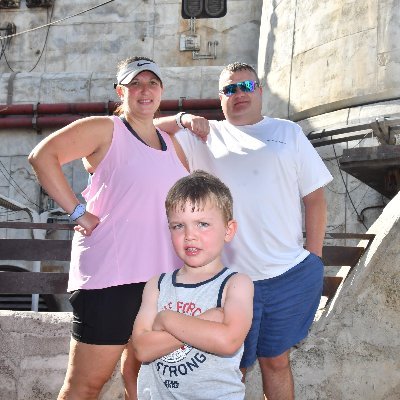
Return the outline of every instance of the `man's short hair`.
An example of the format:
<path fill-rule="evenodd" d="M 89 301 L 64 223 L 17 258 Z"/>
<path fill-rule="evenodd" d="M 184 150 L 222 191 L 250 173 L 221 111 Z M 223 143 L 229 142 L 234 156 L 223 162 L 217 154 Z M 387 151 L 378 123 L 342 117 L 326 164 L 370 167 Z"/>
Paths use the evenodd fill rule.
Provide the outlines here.
<path fill-rule="evenodd" d="M 178 180 L 168 192 L 165 204 L 167 218 L 171 211 L 179 209 L 184 211 L 188 203 L 192 206 L 192 212 L 202 210 L 207 202 L 210 201 L 219 208 L 221 209 L 225 223 L 233 219 L 233 201 L 231 193 L 228 187 L 219 179 L 213 175 L 201 170 L 197 170 L 188 175 Z"/>
<path fill-rule="evenodd" d="M 256 81 L 259 85 L 259 78 L 256 71 L 250 64 L 239 62 L 234 62 L 225 66 L 221 72 L 220 77 L 227 72 L 231 72 L 231 73 L 240 71 L 245 70 L 251 71 L 254 75 L 256 79 Z"/>

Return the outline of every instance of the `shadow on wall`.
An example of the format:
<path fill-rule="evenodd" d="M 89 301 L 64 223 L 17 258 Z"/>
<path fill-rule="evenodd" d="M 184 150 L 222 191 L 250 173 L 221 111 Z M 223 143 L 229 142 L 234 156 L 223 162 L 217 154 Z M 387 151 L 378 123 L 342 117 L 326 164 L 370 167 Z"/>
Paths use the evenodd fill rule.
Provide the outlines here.
<path fill-rule="evenodd" d="M 270 90 L 267 84 L 268 76 L 270 74 L 273 60 L 275 54 L 276 38 L 275 32 L 278 26 L 278 17 L 276 9 L 279 5 L 276 0 L 273 0 L 271 7 L 272 11 L 268 22 L 261 19 L 261 21 L 259 46 L 261 47 L 264 42 L 265 44 L 265 52 L 260 48 L 259 48 L 258 65 L 258 74 L 260 78 L 263 89 L 263 114 L 271 117 L 284 118 L 289 119 L 290 90 L 291 82 L 291 69 L 292 59 L 290 62 L 290 72 L 288 75 L 288 79 L 284 79 L 287 75 L 282 74 L 280 78 L 282 88 L 282 93 L 286 93 L 286 97 L 271 91 Z M 263 33 L 268 30 L 267 40 L 263 41 Z M 295 21 L 292 28 L 293 32 L 292 38 L 294 39 Z M 264 6 L 263 15 L 266 10 L 265 4 Z M 293 54 L 291 50 L 291 59 Z"/>

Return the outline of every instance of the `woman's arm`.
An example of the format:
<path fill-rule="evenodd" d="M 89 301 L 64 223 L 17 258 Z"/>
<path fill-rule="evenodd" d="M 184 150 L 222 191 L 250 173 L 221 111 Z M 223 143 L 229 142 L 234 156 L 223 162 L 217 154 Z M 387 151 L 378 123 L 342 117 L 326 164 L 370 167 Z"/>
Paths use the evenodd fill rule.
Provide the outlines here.
<path fill-rule="evenodd" d="M 201 319 L 176 312 L 168 310 L 162 311 L 158 313 L 152 329 L 160 329 L 164 330 L 172 335 L 177 339 L 192 346 L 202 350 L 223 356 L 229 356 L 236 352 L 242 344 L 250 328 L 253 314 L 253 297 L 254 289 L 253 284 L 248 276 L 241 274 L 237 274 L 230 278 L 227 284 L 225 302 L 223 308 L 223 319 L 222 323 Z"/>
<path fill-rule="evenodd" d="M 187 113 L 183 113 L 180 119 L 183 127 L 190 130 L 203 141 L 206 141 L 207 136 L 210 130 L 209 122 L 206 118 Z M 154 119 L 154 125 L 172 136 L 181 129 L 178 125 L 176 121 L 176 115 L 173 115 Z"/>
<path fill-rule="evenodd" d="M 77 121 L 53 133 L 39 143 L 31 152 L 28 159 L 34 170 L 39 182 L 48 194 L 70 215 L 79 203 L 62 170 L 63 165 L 76 159 L 85 158 L 89 164 L 97 166 L 100 162 L 109 148 L 112 139 L 113 123 L 108 117 L 89 117 Z M 81 225 L 85 232 L 89 235 L 98 223 L 98 217 L 87 212 L 76 221 Z"/>

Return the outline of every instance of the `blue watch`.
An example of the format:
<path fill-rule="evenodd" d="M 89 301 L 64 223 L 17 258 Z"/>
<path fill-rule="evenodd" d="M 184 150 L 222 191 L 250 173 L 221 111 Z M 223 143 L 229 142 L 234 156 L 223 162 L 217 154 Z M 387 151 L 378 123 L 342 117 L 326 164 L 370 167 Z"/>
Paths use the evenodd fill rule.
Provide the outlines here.
<path fill-rule="evenodd" d="M 83 216 L 86 211 L 86 205 L 85 205 L 81 203 L 77 205 L 74 210 L 69 216 L 70 220 L 73 221 L 74 221 Z"/>

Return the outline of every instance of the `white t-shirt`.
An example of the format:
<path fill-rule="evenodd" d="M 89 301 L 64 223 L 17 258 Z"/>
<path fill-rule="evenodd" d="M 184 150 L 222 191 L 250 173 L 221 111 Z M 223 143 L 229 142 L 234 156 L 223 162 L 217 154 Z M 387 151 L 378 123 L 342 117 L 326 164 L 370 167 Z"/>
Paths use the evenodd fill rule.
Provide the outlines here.
<path fill-rule="evenodd" d="M 176 136 L 187 157 L 191 171 L 201 169 L 216 175 L 230 188 L 234 202 L 234 217 L 238 222 L 238 231 L 233 241 L 225 246 L 223 263 L 236 271 L 246 273 L 254 280 L 268 279 L 280 275 L 299 263 L 309 254 L 303 247 L 301 198 L 330 182 L 332 177 L 318 154 L 298 125 L 290 121 L 265 117 L 255 125 L 235 126 L 226 121 L 210 121 L 211 131 L 205 144 L 188 131 L 179 131 Z"/>

